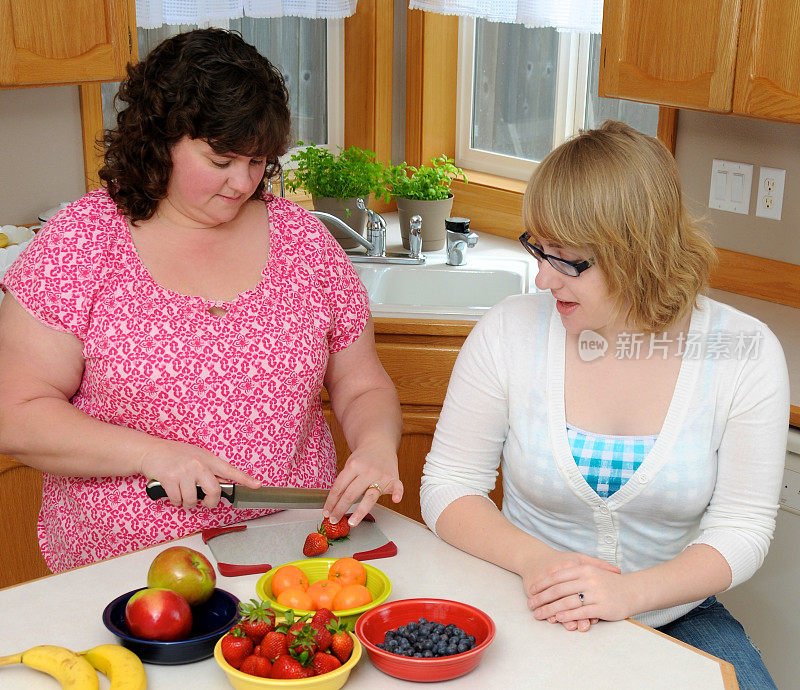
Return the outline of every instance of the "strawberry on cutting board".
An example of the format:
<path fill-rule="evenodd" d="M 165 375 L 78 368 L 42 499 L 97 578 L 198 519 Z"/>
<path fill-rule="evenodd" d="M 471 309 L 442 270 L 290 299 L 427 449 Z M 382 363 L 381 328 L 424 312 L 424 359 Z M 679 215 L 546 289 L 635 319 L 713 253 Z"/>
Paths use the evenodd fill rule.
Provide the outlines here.
<path fill-rule="evenodd" d="M 303 554 L 307 557 L 313 557 L 321 555 L 327 551 L 329 546 L 329 542 L 325 535 L 320 532 L 312 532 L 307 537 L 303 549 Z"/>
<path fill-rule="evenodd" d="M 341 519 L 335 524 L 330 522 L 329 518 L 324 518 L 320 526 L 319 531 L 323 533 L 328 539 L 333 540 L 343 539 L 347 537 L 350 531 L 350 525 L 346 519 Z"/>

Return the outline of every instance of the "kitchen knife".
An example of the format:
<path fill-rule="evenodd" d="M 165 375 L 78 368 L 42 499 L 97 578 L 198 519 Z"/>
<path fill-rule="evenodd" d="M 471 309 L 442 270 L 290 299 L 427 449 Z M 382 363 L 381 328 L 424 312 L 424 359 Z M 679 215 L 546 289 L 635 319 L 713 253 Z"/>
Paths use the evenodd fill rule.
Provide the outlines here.
<path fill-rule="evenodd" d="M 262 486 L 256 489 L 252 489 L 242 485 L 227 483 L 220 483 L 222 497 L 229 501 L 233 507 L 241 509 L 265 508 L 298 509 L 322 508 L 328 496 L 328 490 L 272 486 Z M 152 500 L 156 500 L 167 497 L 167 493 L 159 481 L 151 480 L 146 487 L 147 496 Z M 206 496 L 201 487 L 197 486 L 197 500 L 201 500 Z"/>

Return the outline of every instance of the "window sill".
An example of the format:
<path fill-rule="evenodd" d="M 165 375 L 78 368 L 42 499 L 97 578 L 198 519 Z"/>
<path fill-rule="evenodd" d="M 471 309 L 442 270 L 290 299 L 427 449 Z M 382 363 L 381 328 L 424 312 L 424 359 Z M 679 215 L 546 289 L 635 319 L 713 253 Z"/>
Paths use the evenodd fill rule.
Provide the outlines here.
<path fill-rule="evenodd" d="M 484 232 L 515 240 L 524 230 L 522 219 L 522 199 L 527 183 L 517 179 L 509 178 L 474 170 L 465 170 L 469 183 L 457 181 L 453 183 L 452 188 L 454 196 L 453 215 L 470 218 L 472 228 L 479 232 Z"/>

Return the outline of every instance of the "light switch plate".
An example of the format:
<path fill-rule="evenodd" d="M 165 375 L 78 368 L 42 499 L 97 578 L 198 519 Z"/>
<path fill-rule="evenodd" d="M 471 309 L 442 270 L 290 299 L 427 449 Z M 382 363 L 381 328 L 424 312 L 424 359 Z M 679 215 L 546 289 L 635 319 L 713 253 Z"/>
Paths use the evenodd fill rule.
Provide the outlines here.
<path fill-rule="evenodd" d="M 781 219 L 783 198 L 784 194 L 786 170 L 765 167 L 761 167 L 759 177 L 756 199 L 757 200 L 755 216 L 779 220 Z"/>
<path fill-rule="evenodd" d="M 753 165 L 749 164 L 714 159 L 712 163 L 712 171 L 708 207 L 723 210 L 748 215 L 752 183 Z"/>

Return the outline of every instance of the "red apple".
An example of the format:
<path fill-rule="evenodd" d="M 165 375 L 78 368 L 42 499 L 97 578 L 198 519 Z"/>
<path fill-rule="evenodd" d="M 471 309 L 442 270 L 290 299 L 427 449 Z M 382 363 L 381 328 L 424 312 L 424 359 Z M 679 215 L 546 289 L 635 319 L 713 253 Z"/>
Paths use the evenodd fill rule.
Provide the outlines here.
<path fill-rule="evenodd" d="M 186 599 L 191 607 L 206 602 L 211 596 L 215 588 L 216 576 L 214 568 L 205 556 L 199 552 L 190 548 L 181 546 L 175 546 L 166 549 L 156 556 L 149 569 L 147 579 L 147 587 L 152 588 L 165 588 L 175 591 Z"/>
<path fill-rule="evenodd" d="M 192 625 L 192 614 L 189 604 L 182 596 L 171 590 L 160 588 L 147 588 L 137 592 L 129 599 L 125 609 L 125 621 L 131 634 L 139 638 L 162 641 L 172 641 L 185 639 L 189 635 Z"/>

